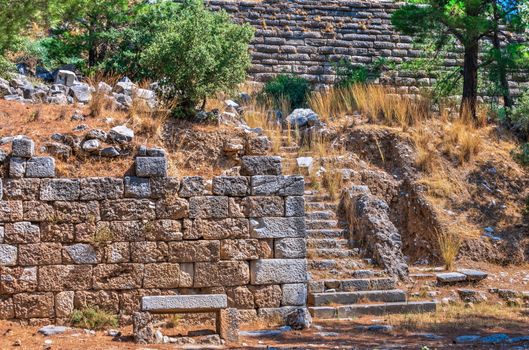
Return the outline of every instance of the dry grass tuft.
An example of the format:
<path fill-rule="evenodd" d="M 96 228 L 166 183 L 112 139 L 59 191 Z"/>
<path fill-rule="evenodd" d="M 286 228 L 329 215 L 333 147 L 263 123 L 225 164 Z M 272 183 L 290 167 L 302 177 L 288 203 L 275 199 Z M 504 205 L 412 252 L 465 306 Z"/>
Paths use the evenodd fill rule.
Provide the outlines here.
<path fill-rule="evenodd" d="M 470 161 L 480 152 L 482 145 L 481 137 L 477 133 L 477 129 L 472 124 L 463 119 L 459 119 L 444 128 L 443 147 L 443 152 L 451 158 L 457 160 L 460 165 Z"/>
<path fill-rule="evenodd" d="M 437 232 L 437 242 L 440 254 L 444 264 L 447 271 L 452 271 L 458 254 L 462 243 L 462 238 L 455 233 L 451 231 L 445 231 L 441 232 Z"/>

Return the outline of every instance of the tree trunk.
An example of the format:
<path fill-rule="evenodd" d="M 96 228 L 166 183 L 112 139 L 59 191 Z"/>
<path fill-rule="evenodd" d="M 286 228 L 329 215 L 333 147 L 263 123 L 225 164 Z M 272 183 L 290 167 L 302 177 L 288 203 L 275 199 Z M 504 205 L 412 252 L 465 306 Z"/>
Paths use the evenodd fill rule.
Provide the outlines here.
<path fill-rule="evenodd" d="M 463 75 L 464 80 L 463 93 L 460 110 L 460 116 L 464 116 L 464 113 L 468 113 L 473 120 L 477 121 L 477 105 L 478 71 L 479 42 L 476 40 L 475 42 L 467 44 L 465 48 Z"/>
<path fill-rule="evenodd" d="M 499 29 L 497 25 L 494 29 L 492 41 L 493 47 L 497 54 L 496 58 L 498 59 L 497 66 L 498 64 L 498 76 L 504 102 L 504 106 L 508 108 L 513 107 L 513 101 L 511 96 L 510 91 L 509 85 L 507 77 L 507 70 L 505 62 L 500 62 L 503 58 L 501 48 L 501 42 L 499 36 Z M 498 12 L 499 5 L 498 4 L 499 0 L 496 0 L 494 4 L 494 18 L 496 23 L 499 23 L 500 19 Z"/>

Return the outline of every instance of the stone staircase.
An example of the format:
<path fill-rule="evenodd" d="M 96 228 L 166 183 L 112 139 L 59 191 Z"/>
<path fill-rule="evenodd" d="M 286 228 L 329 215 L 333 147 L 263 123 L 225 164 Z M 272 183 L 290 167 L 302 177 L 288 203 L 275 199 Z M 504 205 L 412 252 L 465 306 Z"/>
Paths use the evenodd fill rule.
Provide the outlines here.
<path fill-rule="evenodd" d="M 361 248 L 355 246 L 355 242 L 350 242 L 347 236 L 346 223 L 341 220 L 337 213 L 338 205 L 323 188 L 316 190 L 311 188 L 310 178 L 306 182 L 305 201 L 307 236 L 307 252 L 310 277 L 308 302 L 310 312 L 315 319 L 347 319 L 364 315 L 382 315 L 390 313 L 409 313 L 434 311 L 437 305 L 435 301 L 408 301 L 406 292 L 398 287 L 398 282 L 394 278 L 388 277 L 384 271 L 371 265 L 370 259 L 363 258 Z M 281 148 L 281 155 L 283 159 L 284 168 L 293 170 L 298 152 L 298 147 L 289 145 Z"/>

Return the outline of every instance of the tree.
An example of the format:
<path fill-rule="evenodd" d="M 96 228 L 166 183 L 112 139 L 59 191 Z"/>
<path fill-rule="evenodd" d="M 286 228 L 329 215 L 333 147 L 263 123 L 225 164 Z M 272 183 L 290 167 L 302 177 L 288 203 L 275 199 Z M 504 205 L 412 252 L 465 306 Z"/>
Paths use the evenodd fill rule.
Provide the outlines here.
<path fill-rule="evenodd" d="M 180 110 L 187 114 L 191 113 L 201 101 L 203 107 L 208 96 L 221 91 L 227 92 L 235 89 L 237 85 L 245 80 L 247 71 L 251 62 L 248 46 L 253 36 L 253 28 L 248 25 L 237 25 L 231 22 L 229 16 L 224 12 L 213 12 L 206 9 L 202 1 L 196 0 L 185 0 L 182 5 L 181 11 L 173 18 L 162 24 L 160 32 L 156 34 L 152 42 L 143 52 L 141 56 L 141 62 L 151 74 L 151 78 L 159 81 L 166 98 L 172 99 L 176 98 L 179 104 Z"/>
<path fill-rule="evenodd" d="M 398 9 L 392 16 L 392 23 L 398 30 L 408 35 L 423 36 L 433 36 L 441 39 L 445 37 L 453 37 L 463 47 L 463 86 L 461 108 L 461 113 L 468 110 L 472 117 L 476 119 L 476 114 L 478 91 L 478 70 L 483 66 L 479 59 L 481 41 L 485 38 L 492 39 L 495 49 L 501 49 L 501 41 L 498 48 L 499 34 L 504 26 L 519 22 L 518 1 L 511 0 L 424 0 L 419 4 L 408 4 Z M 499 73 L 500 79 L 505 78 L 500 84 L 504 87 L 509 87 L 506 83 L 506 77 L 507 70 L 502 68 Z M 496 51 L 495 60 L 483 63 L 501 62 L 501 58 Z"/>

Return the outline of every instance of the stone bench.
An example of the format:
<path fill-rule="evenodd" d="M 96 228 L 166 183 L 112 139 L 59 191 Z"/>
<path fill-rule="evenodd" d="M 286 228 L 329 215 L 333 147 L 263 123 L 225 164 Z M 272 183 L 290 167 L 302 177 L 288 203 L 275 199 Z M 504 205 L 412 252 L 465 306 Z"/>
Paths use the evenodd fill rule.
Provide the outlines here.
<path fill-rule="evenodd" d="M 223 294 L 211 294 L 209 295 L 179 295 L 157 296 L 146 296 L 141 298 L 141 312 L 135 313 L 133 318 L 134 338 L 137 343 L 159 343 L 159 337 L 154 329 L 152 314 L 199 313 L 216 312 L 216 330 L 220 338 L 228 342 L 238 342 L 239 330 L 238 313 L 236 309 L 228 308 L 227 303 L 227 296 Z"/>

